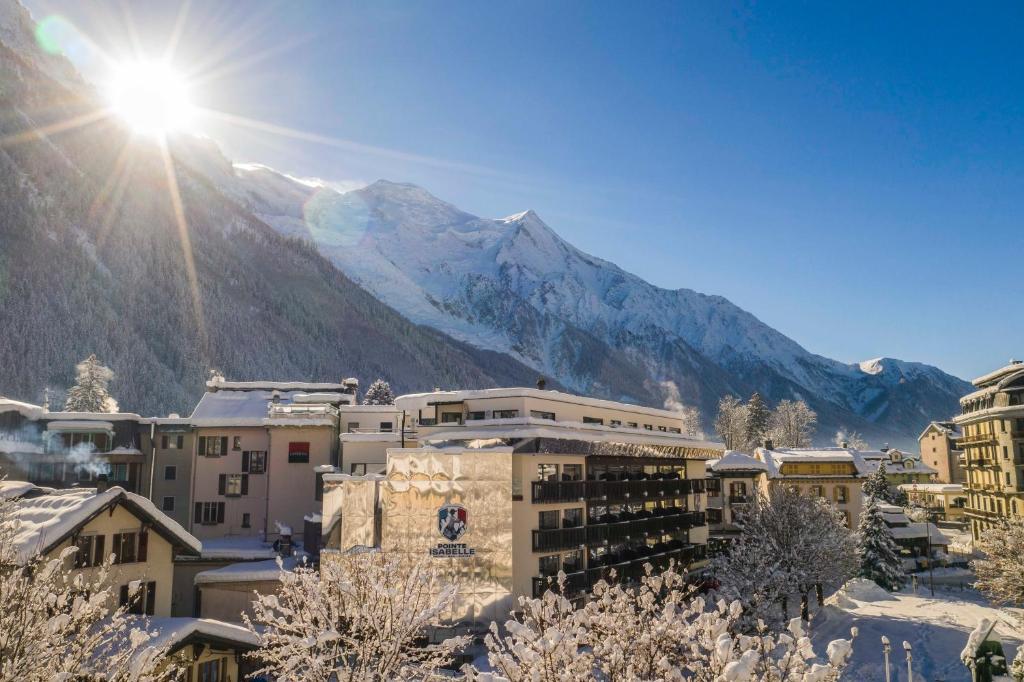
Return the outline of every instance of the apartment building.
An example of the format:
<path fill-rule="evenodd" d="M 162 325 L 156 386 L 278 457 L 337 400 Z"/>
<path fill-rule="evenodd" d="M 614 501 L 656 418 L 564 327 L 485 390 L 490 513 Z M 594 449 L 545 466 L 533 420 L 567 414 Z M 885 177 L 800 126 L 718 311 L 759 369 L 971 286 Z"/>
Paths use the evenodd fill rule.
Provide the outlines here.
<path fill-rule="evenodd" d="M 963 453 L 957 443 L 962 434 L 958 425 L 951 421 L 932 421 L 918 437 L 920 459 L 937 470 L 936 483 L 963 484 L 965 479 L 965 470 L 960 463 L 960 457 Z"/>
<path fill-rule="evenodd" d="M 875 472 L 884 464 L 885 468 L 885 477 L 889 484 L 893 486 L 916 483 L 928 483 L 937 477 L 938 471 L 925 463 L 919 458 L 894 448 L 885 447 L 880 450 L 858 450 L 861 459 Z"/>
<path fill-rule="evenodd" d="M 0 466 L 10 479 L 25 480 L 41 486 L 60 488 L 92 485 L 98 474 L 104 474 L 114 484 L 126 490 L 148 497 L 150 493 L 151 453 L 150 426 L 148 420 L 131 413 L 111 413 L 53 412 L 41 406 L 0 398 Z"/>
<path fill-rule="evenodd" d="M 809 496 L 826 498 L 843 513 L 849 528 L 856 528 L 859 523 L 863 505 L 862 485 L 865 478 L 874 470 L 871 465 L 865 462 L 858 449 L 835 447 L 825 448 L 775 448 L 768 440 L 764 447 L 757 448 L 754 454 L 755 458 L 765 463 L 768 472 L 761 485 L 785 485 Z"/>
<path fill-rule="evenodd" d="M 14 517 L 20 524 L 14 543 L 20 560 L 26 560 L 36 553 L 48 558 L 57 557 L 67 547 L 78 547 L 69 567 L 74 572 L 91 573 L 110 553 L 116 557 L 109 578 L 122 605 L 127 605 L 132 613 L 166 617 L 171 615 L 174 556 L 198 556 L 201 550 L 199 541 L 178 524 L 157 509 L 147 499 L 116 486 L 107 488 L 106 481 L 100 478 L 97 488 L 52 489 L 39 487 L 27 482 L 0 481 L 0 494 L 15 501 Z M 143 588 L 133 596 L 129 594 L 129 584 L 138 580 Z"/>
<path fill-rule="evenodd" d="M 720 459 L 708 461 L 707 502 L 706 514 L 711 536 L 710 546 L 713 551 L 722 551 L 739 533 L 738 522 L 750 504 L 754 503 L 762 484 L 762 480 L 767 474 L 767 465 L 759 459 L 737 451 L 729 451 Z"/>
<path fill-rule="evenodd" d="M 721 445 L 684 435 L 677 413 L 537 389 L 512 388 L 471 391 L 450 391 L 400 396 L 394 405 L 417 430 L 417 447 L 388 447 L 383 475 L 332 474 L 325 477 L 324 538 L 327 555 L 357 546 L 378 546 L 387 551 L 422 553 L 447 562 L 460 581 L 460 602 L 451 618 L 472 627 L 506 616 L 518 595 L 540 595 L 559 571 L 566 572 L 569 592 L 584 592 L 612 571 L 624 579 L 637 578 L 645 561 L 664 566 L 671 560 L 695 569 L 704 565 L 708 533 L 704 512 L 705 460 L 722 455 Z"/>
<path fill-rule="evenodd" d="M 164 418 L 150 418 L 152 450 L 151 485 L 151 499 L 164 513 L 185 527 L 189 527 L 191 503 L 191 487 L 193 460 L 196 445 L 192 427 L 189 419 L 174 415 Z"/>
<path fill-rule="evenodd" d="M 968 501 L 965 515 L 970 523 L 974 540 L 1000 519 L 1024 514 L 1024 362 L 1013 362 L 972 382 L 977 390 L 960 399 L 961 413 L 953 421 L 960 430 L 957 446 L 963 452 L 960 461 L 965 470 L 965 485 Z"/>
<path fill-rule="evenodd" d="M 964 521 L 967 498 L 963 485 L 946 483 L 915 483 L 899 485 L 900 489 L 907 493 L 910 504 L 924 509 L 931 518 L 952 522 L 960 522 Z"/>
<path fill-rule="evenodd" d="M 217 378 L 207 382 L 207 390 L 189 418 L 195 443 L 194 458 L 190 488 L 191 510 L 190 529 L 200 539 L 247 536 L 269 540 L 283 533 L 301 541 L 305 515 L 319 511 L 320 479 L 323 469 L 331 470 L 338 465 L 339 406 L 354 404 L 358 383 L 353 380 L 336 383 L 279 382 L 267 381 L 232 382 Z"/>

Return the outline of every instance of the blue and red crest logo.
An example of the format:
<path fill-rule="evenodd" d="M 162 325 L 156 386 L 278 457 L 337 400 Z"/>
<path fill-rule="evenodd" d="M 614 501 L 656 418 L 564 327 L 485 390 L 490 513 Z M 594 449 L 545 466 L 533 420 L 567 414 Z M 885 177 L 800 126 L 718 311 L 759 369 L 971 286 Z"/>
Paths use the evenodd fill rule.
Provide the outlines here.
<path fill-rule="evenodd" d="M 468 528 L 468 513 L 465 507 L 455 504 L 449 504 L 443 506 L 438 509 L 438 529 L 440 534 L 450 542 L 456 542 L 461 538 Z"/>

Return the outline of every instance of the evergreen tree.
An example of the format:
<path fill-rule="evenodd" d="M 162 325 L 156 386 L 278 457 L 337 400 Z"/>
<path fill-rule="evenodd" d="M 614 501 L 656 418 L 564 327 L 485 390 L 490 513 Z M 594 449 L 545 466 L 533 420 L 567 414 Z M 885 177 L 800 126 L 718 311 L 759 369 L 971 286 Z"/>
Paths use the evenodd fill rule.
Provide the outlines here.
<path fill-rule="evenodd" d="M 901 564 L 897 547 L 885 523 L 875 497 L 869 497 L 861 518 L 859 529 L 858 553 L 860 560 L 859 575 L 873 581 L 883 588 L 892 591 L 900 589 L 906 580 Z"/>
<path fill-rule="evenodd" d="M 65 410 L 75 412 L 106 412 L 110 413 L 118 411 L 118 403 L 109 395 L 108 386 L 114 375 L 112 370 L 100 363 L 95 354 L 91 354 L 87 359 L 76 365 L 76 383 L 68 390 Z"/>
<path fill-rule="evenodd" d="M 862 486 L 862 489 L 865 496 L 888 501 L 888 490 L 889 486 L 885 475 L 886 471 L 885 463 L 881 462 L 878 469 L 869 475 Z"/>
<path fill-rule="evenodd" d="M 768 430 L 771 413 L 768 407 L 758 392 L 754 392 L 748 401 L 746 413 L 746 433 L 748 445 L 751 449 L 761 446 Z"/>
<path fill-rule="evenodd" d="M 378 378 L 369 387 L 364 397 L 363 405 L 394 405 L 394 396 L 388 382 Z"/>

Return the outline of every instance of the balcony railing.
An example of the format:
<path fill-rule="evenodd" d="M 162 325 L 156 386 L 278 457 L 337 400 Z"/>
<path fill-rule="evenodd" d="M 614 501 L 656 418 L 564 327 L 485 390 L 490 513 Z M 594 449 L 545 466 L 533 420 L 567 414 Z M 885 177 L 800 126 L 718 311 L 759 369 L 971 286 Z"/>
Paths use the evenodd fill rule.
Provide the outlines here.
<path fill-rule="evenodd" d="M 665 570 L 673 560 L 684 568 L 693 563 L 705 559 L 707 555 L 706 545 L 686 545 L 684 547 L 604 566 L 590 568 L 585 570 L 567 574 L 564 586 L 565 594 L 571 596 L 590 591 L 600 580 L 626 582 L 639 581 L 645 573 L 645 564 L 650 563 L 656 571 Z M 539 576 L 533 578 L 533 597 L 539 597 L 550 588 L 557 591 L 558 587 L 554 578 Z"/>
<path fill-rule="evenodd" d="M 723 509 L 709 508 L 705 511 L 706 519 L 709 524 L 719 524 L 723 522 Z"/>
<path fill-rule="evenodd" d="M 964 436 L 958 439 L 957 440 L 958 448 L 961 448 L 966 445 L 971 445 L 989 443 L 995 443 L 997 439 L 996 434 L 977 434 L 979 435 L 968 436 Z"/>
<path fill-rule="evenodd" d="M 730 504 L 746 504 L 752 501 L 752 496 L 746 495 L 729 495 L 728 498 Z"/>
<path fill-rule="evenodd" d="M 590 501 L 613 502 L 648 500 L 685 495 L 705 491 L 707 482 L 703 479 L 599 481 L 594 480 L 576 481 L 533 481 L 531 485 L 532 503 L 547 503 L 570 502 L 585 500 Z"/>
<path fill-rule="evenodd" d="M 585 526 L 569 528 L 533 530 L 532 542 L 533 552 L 543 552 L 575 549 L 585 545 L 601 545 L 645 538 L 652 535 L 660 535 L 706 525 L 705 512 L 685 511 L 680 510 L 673 514 L 625 520 L 611 520 L 601 523 L 592 523 Z"/>

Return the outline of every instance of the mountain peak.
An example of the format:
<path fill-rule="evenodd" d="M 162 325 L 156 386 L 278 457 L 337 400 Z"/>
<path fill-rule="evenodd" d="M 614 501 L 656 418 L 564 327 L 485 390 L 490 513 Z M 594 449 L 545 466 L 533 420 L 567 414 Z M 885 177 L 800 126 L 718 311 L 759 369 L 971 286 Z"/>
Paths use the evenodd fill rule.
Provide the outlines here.
<path fill-rule="evenodd" d="M 506 217 L 499 220 L 504 223 L 523 222 L 530 220 L 540 221 L 540 219 L 536 212 L 532 209 L 529 209 Z"/>

